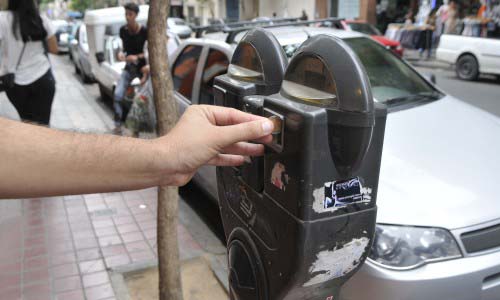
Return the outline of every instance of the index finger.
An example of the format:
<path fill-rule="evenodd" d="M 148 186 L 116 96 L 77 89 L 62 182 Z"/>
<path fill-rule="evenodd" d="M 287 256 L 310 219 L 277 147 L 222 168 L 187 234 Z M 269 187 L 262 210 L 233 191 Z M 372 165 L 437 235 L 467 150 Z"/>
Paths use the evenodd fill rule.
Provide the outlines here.
<path fill-rule="evenodd" d="M 242 123 L 260 120 L 265 120 L 266 118 L 259 116 L 247 113 L 233 108 L 229 108 L 217 106 L 207 106 L 206 108 L 211 115 L 213 120 L 215 121 L 215 125 L 222 126 L 234 125 Z"/>

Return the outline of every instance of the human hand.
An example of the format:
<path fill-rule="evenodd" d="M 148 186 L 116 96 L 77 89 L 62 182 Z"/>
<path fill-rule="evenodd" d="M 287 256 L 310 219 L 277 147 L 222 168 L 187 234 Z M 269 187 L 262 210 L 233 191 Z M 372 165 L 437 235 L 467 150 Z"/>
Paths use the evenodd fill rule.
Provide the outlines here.
<path fill-rule="evenodd" d="M 126 58 L 126 62 L 131 63 L 136 63 L 138 60 L 138 56 L 136 55 L 128 55 Z"/>
<path fill-rule="evenodd" d="M 273 123 L 264 117 L 248 114 L 238 110 L 216 106 L 200 105 L 195 105 L 188 108 L 174 128 L 167 135 L 152 141 L 158 148 L 160 154 L 157 158 L 156 166 L 161 178 L 161 185 L 185 185 L 192 177 L 198 168 L 206 164 L 217 166 L 237 166 L 243 164 L 246 156 L 258 156 L 263 154 L 264 148 L 263 144 L 248 143 L 252 141 L 260 143 L 269 143 L 272 139 Z"/>
<path fill-rule="evenodd" d="M 125 61 L 126 59 L 126 58 L 123 52 L 119 52 L 117 57 L 119 61 Z"/>

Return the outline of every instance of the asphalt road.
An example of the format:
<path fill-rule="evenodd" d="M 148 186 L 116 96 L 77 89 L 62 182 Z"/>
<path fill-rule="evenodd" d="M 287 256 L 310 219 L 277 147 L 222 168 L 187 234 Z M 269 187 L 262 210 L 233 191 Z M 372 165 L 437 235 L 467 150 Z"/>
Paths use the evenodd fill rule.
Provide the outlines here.
<path fill-rule="evenodd" d="M 418 67 L 417 70 L 424 74 L 434 73 L 436 77 L 436 82 L 438 86 L 447 93 L 463 101 L 471 104 L 498 116 L 500 117 L 500 80 L 498 80 L 493 76 L 481 76 L 478 81 L 464 81 L 457 78 L 454 71 L 441 69 L 433 69 L 421 67 Z"/>

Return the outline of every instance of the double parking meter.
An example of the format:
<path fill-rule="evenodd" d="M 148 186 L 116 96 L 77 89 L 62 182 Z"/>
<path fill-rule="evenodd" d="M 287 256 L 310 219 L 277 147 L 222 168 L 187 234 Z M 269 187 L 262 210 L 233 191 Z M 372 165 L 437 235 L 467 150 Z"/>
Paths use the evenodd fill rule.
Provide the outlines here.
<path fill-rule="evenodd" d="M 373 239 L 376 217 L 376 198 L 387 109 L 381 105 L 374 103 L 366 73 L 358 58 L 342 40 L 326 35 L 314 36 L 302 44 L 288 65 L 282 49 L 276 39 L 269 33 L 260 28 L 248 33 L 237 46 L 227 74 L 217 77 L 214 84 L 216 103 L 273 119 L 275 126 L 272 143 L 266 146 L 265 155 L 237 168 L 229 167 L 217 167 L 219 204 L 227 241 L 230 293 L 230 298 L 236 300 L 259 299 L 267 300 L 284 299 L 337 299 L 341 285 L 350 278 L 366 259 Z"/>

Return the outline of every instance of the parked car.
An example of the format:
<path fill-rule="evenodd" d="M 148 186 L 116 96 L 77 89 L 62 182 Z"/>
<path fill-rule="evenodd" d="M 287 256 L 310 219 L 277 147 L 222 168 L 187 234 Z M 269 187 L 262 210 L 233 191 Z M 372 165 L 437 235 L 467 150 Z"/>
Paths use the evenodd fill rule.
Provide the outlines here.
<path fill-rule="evenodd" d="M 407 63 L 393 55 L 384 47 L 361 33 L 336 29 L 293 26 L 269 29 L 282 45 L 289 58 L 307 37 L 319 34 L 329 34 L 344 40 L 359 57 L 367 72 L 375 100 L 386 104 L 389 110 L 381 168 L 378 195 L 378 211 L 376 235 L 369 258 L 357 274 L 343 287 L 340 299 L 372 300 L 405 299 L 448 299 L 459 300 L 482 299 L 497 299 L 500 294 L 500 238 L 500 206 L 496 189 L 500 164 L 495 158 L 500 151 L 500 143 L 495 138 L 500 132 L 500 123 L 497 118 L 442 92 Z M 174 84 L 175 96 L 181 114 L 190 104 L 213 104 L 213 79 L 227 70 L 236 45 L 226 43 L 222 35 L 208 34 L 202 39 L 187 39 L 173 55 L 170 69 Z M 215 167 L 203 167 L 192 179 L 217 202 Z"/>
<path fill-rule="evenodd" d="M 75 73 L 81 76 L 83 81 L 86 83 L 90 83 L 95 81 L 95 77 L 92 71 L 92 67 L 90 61 L 89 48 L 87 36 L 86 25 L 81 23 L 76 32 L 75 37 L 70 44 L 70 53 L 73 58 L 73 62 L 75 66 Z"/>
<path fill-rule="evenodd" d="M 102 99 L 107 99 L 109 103 L 113 97 L 115 87 L 125 65 L 125 62 L 118 60 L 118 54 L 122 49 L 122 42 L 119 36 L 119 30 L 121 26 L 125 24 L 125 11 L 123 7 L 115 7 L 89 11 L 85 15 L 84 22 L 86 26 L 90 63 L 96 81 L 97 81 Z M 172 53 L 180 43 L 179 36 L 170 32 L 166 32 L 169 36 L 168 49 L 168 53 Z M 137 21 L 142 24 L 146 24 L 149 5 L 141 5 Z M 135 89 L 139 86 L 140 80 L 136 78 L 130 85 Z"/>
<path fill-rule="evenodd" d="M 437 59 L 451 64 L 455 64 L 456 73 L 459 78 L 465 80 L 476 80 L 480 74 L 495 74 L 500 80 L 500 39 L 473 37 L 446 34 L 441 36 L 439 45 L 437 49 Z"/>
<path fill-rule="evenodd" d="M 52 22 L 52 26 L 53 26 L 55 30 L 55 34 L 57 41 L 58 47 L 58 51 L 61 53 L 67 53 L 69 50 L 69 42 L 68 44 L 69 35 L 71 32 L 71 27 L 69 23 L 67 21 L 63 20 L 53 20 Z"/>
<path fill-rule="evenodd" d="M 181 38 L 187 38 L 191 36 L 192 32 L 192 31 L 191 27 L 187 25 L 187 24 L 183 19 L 179 18 L 168 18 L 167 21 L 167 27 L 171 32 L 176 34 Z"/>
<path fill-rule="evenodd" d="M 339 29 L 341 29 L 360 32 L 370 36 L 375 40 L 380 43 L 400 57 L 403 57 L 404 49 L 399 41 L 392 40 L 387 38 L 374 26 L 368 23 L 357 20 L 342 20 L 337 22 L 333 22 L 332 27 Z"/>
<path fill-rule="evenodd" d="M 68 52 L 70 60 L 73 61 L 73 54 L 71 49 L 72 47 L 72 45 L 71 45 L 75 39 L 77 39 L 78 30 L 81 24 L 81 21 L 77 21 L 70 23 L 70 29 L 71 27 L 68 37 L 68 46 L 69 50 Z"/>

